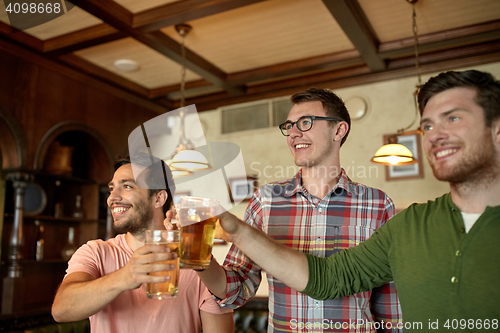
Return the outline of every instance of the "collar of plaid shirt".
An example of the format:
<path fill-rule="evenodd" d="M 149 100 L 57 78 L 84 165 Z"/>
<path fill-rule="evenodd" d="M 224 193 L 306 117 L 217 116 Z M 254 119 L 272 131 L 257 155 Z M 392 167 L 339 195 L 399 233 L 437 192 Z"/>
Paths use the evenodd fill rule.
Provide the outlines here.
<path fill-rule="evenodd" d="M 305 194 L 309 194 L 307 190 L 302 184 L 302 169 L 300 169 L 293 179 L 291 179 L 290 183 L 285 186 L 285 190 L 284 197 L 290 197 L 300 192 Z M 334 191 L 340 188 L 347 191 L 355 196 L 357 194 L 356 187 L 356 183 L 351 180 L 347 175 L 344 169 L 341 167 L 341 174 L 339 180 L 334 188 L 330 192 Z"/>

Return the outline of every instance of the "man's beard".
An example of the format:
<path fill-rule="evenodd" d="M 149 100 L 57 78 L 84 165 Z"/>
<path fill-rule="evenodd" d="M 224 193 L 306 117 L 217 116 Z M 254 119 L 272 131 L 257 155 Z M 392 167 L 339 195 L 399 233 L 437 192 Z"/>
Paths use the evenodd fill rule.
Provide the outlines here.
<path fill-rule="evenodd" d="M 458 165 L 450 167 L 437 167 L 435 162 L 430 164 L 430 165 L 437 180 L 450 182 L 452 184 L 462 184 L 474 182 L 490 182 L 497 178 L 499 174 L 499 169 L 496 150 L 490 133 L 486 132 L 480 143 L 470 147 Z"/>
<path fill-rule="evenodd" d="M 144 233 L 148 228 L 152 220 L 153 216 L 153 209 L 152 204 L 148 204 L 148 201 L 144 201 L 139 203 L 135 205 L 136 213 L 133 217 L 129 218 L 120 225 L 113 224 L 113 228 L 116 232 L 120 234 L 129 232 L 133 235 L 138 235 Z"/>

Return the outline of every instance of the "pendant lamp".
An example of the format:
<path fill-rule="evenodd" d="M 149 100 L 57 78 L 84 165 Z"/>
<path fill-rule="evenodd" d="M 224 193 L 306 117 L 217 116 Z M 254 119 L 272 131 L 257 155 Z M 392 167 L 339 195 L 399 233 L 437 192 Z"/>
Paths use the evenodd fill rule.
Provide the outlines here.
<path fill-rule="evenodd" d="M 374 156 L 371 160 L 372 162 L 387 165 L 403 165 L 414 164 L 418 162 L 414 157 L 410 150 L 405 146 L 398 143 L 398 136 L 403 135 L 416 134 L 414 133 L 422 134 L 421 130 L 419 129 L 409 132 L 406 131 L 412 127 L 418 118 L 418 103 L 417 99 L 419 90 L 422 85 L 421 80 L 421 74 L 418 48 L 419 44 L 418 39 L 418 29 L 416 19 L 415 5 L 419 0 L 406 0 L 412 5 L 413 9 L 412 17 L 416 64 L 415 65 L 417 71 L 418 83 L 417 88 L 413 95 L 415 111 L 415 115 L 414 119 L 410 125 L 397 131 L 397 134 L 392 135 L 389 139 L 387 144 L 378 149 Z"/>
<path fill-rule="evenodd" d="M 191 25 L 183 24 L 179 24 L 174 27 L 182 38 L 181 47 L 182 56 L 181 73 L 181 84 L 180 91 L 181 95 L 180 102 L 180 140 L 175 153 L 171 160 L 166 161 L 167 165 L 171 168 L 174 177 L 187 176 L 193 174 L 193 171 L 205 170 L 211 168 L 205 156 L 200 152 L 194 149 L 194 145 L 185 136 L 185 126 L 184 121 L 185 113 L 183 109 L 185 105 L 185 82 L 186 70 L 185 37 L 192 29 Z"/>

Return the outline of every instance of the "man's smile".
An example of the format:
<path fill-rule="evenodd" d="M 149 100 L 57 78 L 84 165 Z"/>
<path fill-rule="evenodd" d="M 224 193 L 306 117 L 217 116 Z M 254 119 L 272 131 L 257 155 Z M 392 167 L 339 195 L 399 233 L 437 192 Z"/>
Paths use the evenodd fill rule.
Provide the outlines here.
<path fill-rule="evenodd" d="M 452 147 L 454 148 L 444 147 L 443 148 L 435 149 L 433 153 L 437 160 L 442 159 L 448 157 L 456 153 L 459 149 L 459 148 Z"/>

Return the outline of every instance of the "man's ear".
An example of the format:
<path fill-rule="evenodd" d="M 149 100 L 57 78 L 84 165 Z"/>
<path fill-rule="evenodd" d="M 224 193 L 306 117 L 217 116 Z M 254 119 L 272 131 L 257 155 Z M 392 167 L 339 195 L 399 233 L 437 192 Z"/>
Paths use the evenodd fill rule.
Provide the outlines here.
<path fill-rule="evenodd" d="M 494 142 L 498 145 L 500 144 L 500 118 L 499 118 L 493 122 L 492 127 L 492 133 Z"/>
<path fill-rule="evenodd" d="M 155 208 L 162 207 L 163 207 L 168 198 L 168 195 L 166 191 L 164 190 L 162 190 L 156 193 Z"/>
<path fill-rule="evenodd" d="M 349 125 L 344 121 L 342 121 L 337 124 L 337 128 L 336 133 L 334 139 L 334 141 L 341 141 L 347 133 L 349 129 Z"/>

